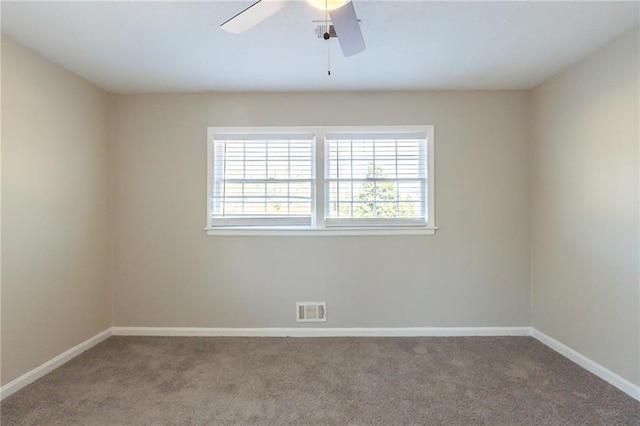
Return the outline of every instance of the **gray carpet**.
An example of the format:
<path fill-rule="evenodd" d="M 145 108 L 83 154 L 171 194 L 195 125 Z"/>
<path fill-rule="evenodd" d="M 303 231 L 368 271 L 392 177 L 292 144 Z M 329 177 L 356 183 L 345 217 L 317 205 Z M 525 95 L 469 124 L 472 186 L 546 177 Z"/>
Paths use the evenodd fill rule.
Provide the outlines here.
<path fill-rule="evenodd" d="M 276 425 L 346 424 L 375 425 L 415 424 L 444 425 L 640 425 L 640 403 L 621 392 L 529 337 L 414 338 L 203 338 L 112 337 L 3 401 L 1 407 L 1 425 L 156 425 L 253 424 Z"/>

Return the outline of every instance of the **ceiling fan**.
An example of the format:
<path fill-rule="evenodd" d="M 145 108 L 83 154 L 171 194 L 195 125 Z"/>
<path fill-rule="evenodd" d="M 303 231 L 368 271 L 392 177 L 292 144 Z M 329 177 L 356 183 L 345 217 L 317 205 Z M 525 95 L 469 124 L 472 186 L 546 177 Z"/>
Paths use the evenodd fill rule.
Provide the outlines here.
<path fill-rule="evenodd" d="M 352 0 L 305 0 L 312 6 L 325 12 L 329 15 L 344 56 L 352 56 L 361 52 L 365 49 L 365 44 Z M 240 34 L 246 31 L 282 9 L 294 0 L 260 0 L 255 3 L 222 24 L 221 28 L 229 33 Z M 328 26 L 323 38 L 327 40 L 331 37 Z"/>

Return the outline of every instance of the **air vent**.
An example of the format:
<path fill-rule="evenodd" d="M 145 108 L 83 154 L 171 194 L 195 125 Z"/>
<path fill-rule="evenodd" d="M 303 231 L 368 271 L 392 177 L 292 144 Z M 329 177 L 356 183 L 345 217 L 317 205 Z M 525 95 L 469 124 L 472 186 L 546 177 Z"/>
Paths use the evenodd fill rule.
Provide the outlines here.
<path fill-rule="evenodd" d="M 297 318 L 297 322 L 319 322 L 326 321 L 326 302 L 297 302 L 296 305 Z"/>

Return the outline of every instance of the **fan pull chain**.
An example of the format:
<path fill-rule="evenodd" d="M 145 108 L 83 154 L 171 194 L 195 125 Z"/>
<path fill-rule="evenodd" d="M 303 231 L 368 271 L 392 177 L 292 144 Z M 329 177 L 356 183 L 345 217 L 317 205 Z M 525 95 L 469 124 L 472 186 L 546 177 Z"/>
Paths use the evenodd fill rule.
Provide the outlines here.
<path fill-rule="evenodd" d="M 325 0 L 325 21 L 326 31 L 324 35 L 324 37 L 327 42 L 327 49 L 328 57 L 327 55 L 328 63 L 327 69 L 328 71 L 328 76 L 332 75 L 331 74 L 330 48 L 331 44 L 330 43 L 330 30 L 328 12 L 328 0 Z"/>
<path fill-rule="evenodd" d="M 330 52 L 330 40 L 327 40 L 327 44 L 328 48 L 327 50 L 328 54 L 327 60 L 328 58 L 328 76 L 332 75 L 331 74 L 331 62 L 330 57 L 331 59 Z"/>

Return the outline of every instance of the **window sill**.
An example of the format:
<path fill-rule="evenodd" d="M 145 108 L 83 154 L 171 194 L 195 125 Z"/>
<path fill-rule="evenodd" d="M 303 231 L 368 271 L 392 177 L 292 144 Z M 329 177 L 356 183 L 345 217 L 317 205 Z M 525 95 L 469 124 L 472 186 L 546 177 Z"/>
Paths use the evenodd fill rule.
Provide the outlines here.
<path fill-rule="evenodd" d="M 205 228 L 207 235 L 214 236 L 319 236 L 383 236 L 406 235 L 434 235 L 438 227 L 395 227 L 357 228 L 353 227 L 327 228 L 313 228 L 253 227 L 251 228 Z"/>

